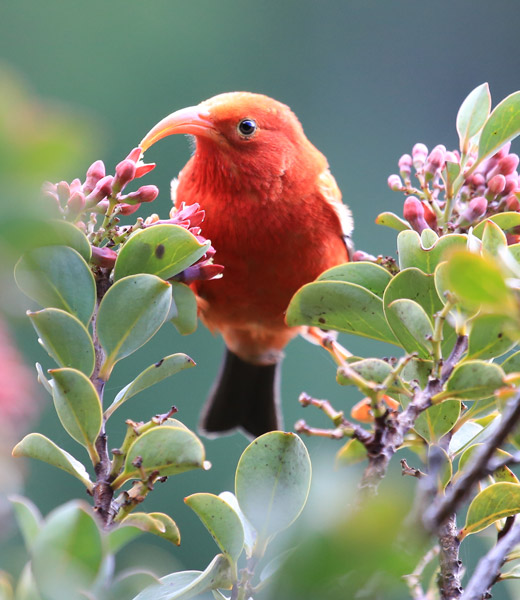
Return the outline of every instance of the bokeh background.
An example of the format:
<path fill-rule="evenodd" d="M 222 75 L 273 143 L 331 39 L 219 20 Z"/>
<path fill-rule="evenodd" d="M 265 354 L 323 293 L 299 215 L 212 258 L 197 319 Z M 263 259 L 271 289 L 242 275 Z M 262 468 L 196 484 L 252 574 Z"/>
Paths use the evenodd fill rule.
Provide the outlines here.
<path fill-rule="evenodd" d="M 520 7 L 517 0 L 438 0 L 434 3 L 417 0 L 261 0 L 87 0 L 0 0 L 0 194 L 1 311 L 28 366 L 39 360 L 47 369 L 52 366 L 23 315 L 28 304 L 17 294 L 10 272 L 19 247 L 16 240 L 26 234 L 22 219 L 39 211 L 32 201 L 42 180 L 82 178 L 89 163 L 102 158 L 110 171 L 157 121 L 175 109 L 194 104 L 223 91 L 246 90 L 265 93 L 290 105 L 302 121 L 308 137 L 324 152 L 355 218 L 355 247 L 377 254 L 395 254 L 395 233 L 375 225 L 374 218 L 382 210 L 399 210 L 403 199 L 386 187 L 387 176 L 397 170 L 397 159 L 418 141 L 456 148 L 455 116 L 462 99 L 478 84 L 488 80 L 495 103 L 520 88 L 520 54 L 518 42 Z M 174 477 L 150 496 L 144 509 L 166 511 L 176 519 L 183 535 L 182 548 L 175 550 L 149 536 L 134 544 L 119 558 L 121 566 L 152 566 L 160 575 L 179 568 L 203 568 L 215 553 L 213 542 L 181 499 L 192 492 L 232 490 L 235 464 L 248 441 L 238 435 L 204 442 L 213 470 Z M 111 448 L 120 444 L 125 418 L 146 419 L 175 403 L 181 420 L 195 429 L 200 408 L 218 368 L 223 345 L 201 326 L 195 335 L 182 338 L 168 325 L 147 345 L 116 370 L 106 393 L 109 397 L 152 361 L 179 350 L 188 353 L 199 365 L 132 399 L 112 420 L 109 432 Z M 301 391 L 329 399 L 345 411 L 360 398 L 350 389 L 336 386 L 334 364 L 323 352 L 299 339 L 289 345 L 283 371 L 283 409 L 288 430 L 301 417 L 320 427 L 328 423 L 319 415 L 300 408 L 296 400 Z M 27 428 L 44 433 L 78 456 L 83 451 L 62 432 L 48 396 L 31 384 L 27 374 L 23 389 L 2 402 L 37 406 L 39 417 L 30 424 L 30 409 L 19 413 L 2 436 L 3 493 L 22 485 L 17 464 L 8 455 L 8 446 Z M 25 463 L 23 490 L 45 514 L 60 503 L 83 494 L 81 485 L 65 474 L 43 464 Z M 190 147 L 181 136 L 173 136 L 156 145 L 147 155 L 158 167 L 144 182 L 158 184 L 162 193 L 152 209 L 164 216 L 169 211 L 169 181 L 189 158 Z M 26 560 L 21 542 L 5 516 L 0 545 L 0 566 L 16 572 Z M 313 439 L 308 442 L 322 482 L 345 477 L 333 469 L 333 456 L 340 443 Z M 357 355 L 390 354 L 392 349 L 345 336 L 342 341 Z M 515 592 L 499 586 L 495 598 L 515 598 Z M 413 481 L 403 480 L 401 485 L 413 488 Z"/>

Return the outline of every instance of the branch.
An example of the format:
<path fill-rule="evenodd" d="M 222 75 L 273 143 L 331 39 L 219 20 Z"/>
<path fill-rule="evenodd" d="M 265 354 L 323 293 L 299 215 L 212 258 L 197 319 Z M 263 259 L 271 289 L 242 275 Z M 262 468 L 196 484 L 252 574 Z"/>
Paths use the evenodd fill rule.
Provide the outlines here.
<path fill-rule="evenodd" d="M 503 536 L 497 543 L 479 562 L 460 600 L 482 600 L 487 597 L 488 590 L 496 581 L 501 567 L 505 561 L 507 555 L 520 541 L 520 520 L 516 519 L 514 524 L 506 535 Z"/>
<path fill-rule="evenodd" d="M 424 513 L 424 524 L 428 530 L 434 532 L 452 513 L 456 512 L 462 503 L 467 499 L 476 483 L 497 468 L 497 461 L 492 460 L 495 452 L 502 444 L 520 420 L 520 390 L 508 403 L 504 411 L 499 425 L 489 439 L 485 441 L 481 447 L 476 450 L 468 468 L 451 488 L 447 490 L 445 496 L 440 498 Z"/>

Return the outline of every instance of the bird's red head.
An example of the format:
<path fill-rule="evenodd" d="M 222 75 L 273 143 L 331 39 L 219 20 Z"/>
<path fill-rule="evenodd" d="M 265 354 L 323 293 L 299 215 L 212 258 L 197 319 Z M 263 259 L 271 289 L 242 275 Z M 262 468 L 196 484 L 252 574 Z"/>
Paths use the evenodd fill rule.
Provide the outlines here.
<path fill-rule="evenodd" d="M 197 153 L 224 161 L 230 166 L 248 171 L 262 169 L 261 177 L 278 176 L 284 172 L 296 162 L 305 162 L 306 157 L 315 162 L 318 157 L 322 169 L 326 164 L 325 159 L 306 138 L 300 123 L 289 107 L 265 95 L 243 92 L 231 92 L 218 95 L 195 106 L 181 109 L 167 116 L 151 129 L 139 144 L 143 152 L 162 138 L 174 134 L 187 134 L 195 136 L 197 143 Z"/>

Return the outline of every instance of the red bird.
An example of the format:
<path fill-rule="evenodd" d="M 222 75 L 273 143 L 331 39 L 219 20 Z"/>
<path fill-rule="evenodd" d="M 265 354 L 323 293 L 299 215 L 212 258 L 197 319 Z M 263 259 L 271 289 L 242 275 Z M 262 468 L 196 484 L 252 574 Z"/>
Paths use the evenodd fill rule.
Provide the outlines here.
<path fill-rule="evenodd" d="M 242 92 L 220 94 L 196 106 L 178 110 L 160 121 L 145 137 L 140 145 L 143 152 L 160 139 L 171 134 L 187 134 L 195 137 L 196 143 L 194 154 L 179 174 L 175 205 L 199 203 L 206 213 L 203 232 L 216 249 L 218 262 L 225 267 L 223 278 L 194 284 L 201 318 L 209 329 L 222 333 L 227 349 L 225 359 L 202 416 L 201 427 L 208 434 L 224 433 L 240 427 L 253 437 L 280 427 L 279 406 L 279 367 L 285 346 L 302 328 L 286 326 L 284 315 L 293 294 L 303 285 L 313 280 L 324 270 L 349 260 L 347 244 L 353 225 L 350 211 L 341 201 L 341 194 L 329 170 L 326 158 L 308 140 L 299 121 L 289 107 L 264 95 Z"/>

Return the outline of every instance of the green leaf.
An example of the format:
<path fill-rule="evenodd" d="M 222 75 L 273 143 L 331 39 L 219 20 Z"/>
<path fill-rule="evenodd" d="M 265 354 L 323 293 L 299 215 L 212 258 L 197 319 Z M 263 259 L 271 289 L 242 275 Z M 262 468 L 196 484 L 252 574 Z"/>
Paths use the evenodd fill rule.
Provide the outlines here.
<path fill-rule="evenodd" d="M 483 238 L 485 226 L 490 221 L 499 226 L 502 230 L 506 231 L 511 229 L 520 225 L 520 213 L 516 212 L 505 212 L 504 213 L 500 213 L 491 216 L 482 221 L 474 227 L 473 234 L 480 239 Z"/>
<path fill-rule="evenodd" d="M 193 333 L 197 327 L 197 301 L 195 295 L 189 286 L 179 282 L 171 282 L 172 288 L 173 301 L 172 306 L 174 305 L 177 313 L 169 319 L 181 335 L 187 335 Z"/>
<path fill-rule="evenodd" d="M 386 226 L 394 229 L 398 231 L 410 230 L 410 225 L 404 220 L 398 216 L 391 212 L 383 212 L 376 217 L 375 224 Z"/>
<path fill-rule="evenodd" d="M 102 410 L 100 400 L 95 388 L 86 375 L 74 369 L 62 368 L 49 371 L 53 381 L 53 399 L 58 416 L 63 426 L 72 438 L 88 449 L 91 456 L 97 456 L 94 445 L 101 429 L 102 421 Z"/>
<path fill-rule="evenodd" d="M 135 527 L 143 531 L 151 533 L 169 541 L 175 545 L 179 546 L 181 541 L 179 529 L 174 521 L 167 514 L 156 512 L 150 513 L 138 512 L 134 512 L 125 517 L 121 522 L 121 526 L 130 526 Z"/>
<path fill-rule="evenodd" d="M 392 368 L 389 363 L 379 359 L 373 358 L 369 358 L 350 363 L 349 366 L 364 378 L 369 381 L 372 381 L 378 384 L 382 383 L 391 372 Z M 348 377 L 348 374 L 339 366 L 337 373 L 337 382 L 341 385 L 355 385 L 354 381 Z"/>
<path fill-rule="evenodd" d="M 420 357 L 425 358 L 429 358 L 432 353 L 432 346 L 431 339 L 433 335 L 433 329 L 432 324 L 428 316 L 422 307 L 417 303 L 408 299 L 398 299 L 385 306 L 385 313 L 388 321 L 396 337 L 401 343 L 404 349 L 408 352 L 418 352 Z"/>
<path fill-rule="evenodd" d="M 88 474 L 82 463 L 81 463 L 67 452 L 59 447 L 46 437 L 38 433 L 30 433 L 21 440 L 13 449 L 12 454 L 15 457 L 25 457 L 37 459 L 52 465 L 65 471 L 78 479 L 91 491 L 93 487 Z"/>
<path fill-rule="evenodd" d="M 491 107 L 491 98 L 488 84 L 484 83 L 473 90 L 464 100 L 458 112 L 456 122 L 456 126 L 460 142 L 460 148 L 463 153 L 467 152 L 469 140 L 481 130 L 488 117 Z"/>
<path fill-rule="evenodd" d="M 113 402 L 104 413 L 107 420 L 113 413 L 119 407 L 130 398 L 147 388 L 187 368 L 195 366 L 195 362 L 185 354 L 181 353 L 177 353 L 166 357 L 142 371 L 136 378 L 121 390 L 116 396 Z"/>
<path fill-rule="evenodd" d="M 450 441 L 448 450 L 450 455 L 452 456 L 458 453 L 469 445 L 473 441 L 477 438 L 484 428 L 480 425 L 472 421 L 468 421 L 461 426 L 453 435 Z"/>
<path fill-rule="evenodd" d="M 41 513 L 33 502 L 27 498 L 17 495 L 9 496 L 9 500 L 13 507 L 17 523 L 24 540 L 26 548 L 29 551 L 37 535 L 41 528 L 43 520 Z"/>
<path fill-rule="evenodd" d="M 431 319 L 439 311 L 443 308 L 443 304 L 436 291 L 434 276 L 430 274 L 426 274 L 418 268 L 411 267 L 403 270 L 394 277 L 385 291 L 384 298 L 384 304 L 386 308 L 392 302 L 399 299 L 407 299 L 412 300 L 420 305 Z"/>
<path fill-rule="evenodd" d="M 293 296 L 286 313 L 286 321 L 289 326 L 306 325 L 311 325 L 326 329 L 330 329 L 371 338 L 395 344 L 396 340 L 387 324 L 383 311 L 383 303 L 379 297 L 359 285 L 337 281 L 320 281 L 310 283 L 304 286 Z"/>
<path fill-rule="evenodd" d="M 63 245 L 67 246 L 77 251 L 84 259 L 88 263 L 92 255 L 90 243 L 84 233 L 72 223 L 62 220 L 49 220 L 40 224 L 40 228 L 37 243 L 38 247 Z"/>
<path fill-rule="evenodd" d="M 504 518 L 518 514 L 520 511 L 520 484 L 504 482 L 500 482 L 491 485 L 480 492 L 473 500 L 468 509 L 465 525 L 460 534 L 461 539 L 466 536 L 480 531 L 497 521 Z"/>
<path fill-rule="evenodd" d="M 398 236 L 397 241 L 398 245 L 399 265 L 401 270 L 411 267 L 415 267 L 428 274 L 434 273 L 436 266 L 443 260 L 446 253 L 457 248 L 462 249 L 466 248 L 467 240 L 465 236 L 461 234 L 449 234 L 442 237 L 431 247 L 426 249 L 422 246 L 420 237 L 418 233 L 412 230 L 401 232 Z"/>
<path fill-rule="evenodd" d="M 244 545 L 247 559 L 252 556 L 257 537 L 257 533 L 256 531 L 249 522 L 243 513 L 239 505 L 236 497 L 232 492 L 224 491 L 219 494 L 219 497 L 230 505 L 238 516 L 241 522 L 244 534 Z"/>
<path fill-rule="evenodd" d="M 15 267 L 15 278 L 18 286 L 22 292 L 45 308 L 58 308 L 76 316 L 82 323 L 87 324 L 90 320 L 93 313 L 96 297 L 95 282 L 92 274 L 84 259 L 74 250 L 65 246 L 47 246 L 30 251 L 22 256 Z"/>
<path fill-rule="evenodd" d="M 294 434 L 274 431 L 260 436 L 245 449 L 238 463 L 235 480 L 236 494 L 239 504 L 246 517 L 256 529 L 261 539 L 266 540 L 294 522 L 301 512 L 306 502 L 310 486 L 311 476 L 311 464 L 307 449 L 299 437 Z"/>
<path fill-rule="evenodd" d="M 447 433 L 452 429 L 457 422 L 460 415 L 461 408 L 461 404 L 459 400 L 447 400 L 439 404 L 430 407 L 419 415 L 415 422 L 414 430 L 429 443 L 433 443 L 437 442 Z"/>
<path fill-rule="evenodd" d="M 485 124 L 481 133 L 479 144 L 478 163 L 482 162 L 483 160 L 496 153 L 504 144 L 518 136 L 520 133 L 520 92 L 515 92 L 507 97 L 495 107 Z"/>
<path fill-rule="evenodd" d="M 31 564 L 29 561 L 24 567 L 19 578 L 16 588 L 16 592 L 15 596 L 16 600 L 42 600 L 41 596 L 38 592 L 31 569 Z"/>
<path fill-rule="evenodd" d="M 335 459 L 335 467 L 337 468 L 354 464 L 361 462 L 367 458 L 367 451 L 364 445 L 358 439 L 350 439 L 347 443 L 343 445 L 337 453 Z"/>
<path fill-rule="evenodd" d="M 468 360 L 456 366 L 446 384 L 446 392 L 452 397 L 470 400 L 477 400 L 486 398 L 493 395 L 496 389 L 503 386 L 504 371 L 497 364 L 485 362 L 481 360 Z"/>
<path fill-rule="evenodd" d="M 198 597 L 206 591 L 219 588 L 230 589 L 232 585 L 231 570 L 228 559 L 224 555 L 220 554 L 213 559 L 204 572 L 196 571 L 185 571 L 170 574 L 160 579 L 160 585 L 154 585 L 147 588 L 137 595 L 133 600 L 185 600 Z"/>
<path fill-rule="evenodd" d="M 469 337 L 468 357 L 473 358 L 477 358 L 485 360 L 501 356 L 513 348 L 516 344 L 507 336 L 508 325 L 511 321 L 508 317 L 501 315 L 492 315 L 480 315 L 473 319 Z"/>
<path fill-rule="evenodd" d="M 126 457 L 124 469 L 112 484 L 115 490 L 129 479 L 141 479 L 143 473 L 146 478 L 154 471 L 159 471 L 161 476 L 170 476 L 194 469 L 204 467 L 205 453 L 203 445 L 194 433 L 184 428 L 162 425 L 149 430 L 139 436 L 131 446 Z M 139 456 L 141 465 L 137 467 L 133 464 Z"/>
<path fill-rule="evenodd" d="M 436 244 L 440 237 L 431 229 L 427 228 L 422 231 L 420 235 L 421 243 L 422 248 L 429 250 Z"/>
<path fill-rule="evenodd" d="M 107 355 L 105 362 L 102 367 L 100 377 L 106 380 L 110 375 L 112 369 L 117 361 L 129 355 L 147 342 L 158 330 L 164 322 L 168 314 L 171 302 L 171 290 L 169 284 L 156 276 L 147 274 L 141 274 L 123 278 L 116 282 L 108 291 L 100 304 L 96 326 L 99 340 Z"/>
<path fill-rule="evenodd" d="M 177 225 L 169 224 L 160 224 L 140 230 L 133 234 L 120 250 L 114 269 L 114 277 L 115 281 L 131 275 L 146 273 L 152 274 L 163 279 L 167 279 L 179 273 L 200 259 L 205 253 L 210 245 L 209 241 L 202 244 L 186 229 Z"/>
<path fill-rule="evenodd" d="M 186 497 L 183 501 L 196 513 L 230 563 L 235 566 L 242 552 L 244 545 L 244 531 L 239 517 L 233 508 L 224 500 L 218 496 L 207 493 L 199 493 Z"/>
<path fill-rule="evenodd" d="M 520 482 L 511 470 L 507 467 L 502 467 L 496 470 L 492 475 L 496 481 L 504 481 L 519 484 Z M 464 468 L 477 449 L 483 445 L 481 442 L 468 447 L 461 456 L 459 462 L 459 472 L 464 470 Z M 498 448 L 494 454 L 494 458 L 501 459 L 512 456 L 511 454 Z"/>
<path fill-rule="evenodd" d="M 458 251 L 452 255 L 443 270 L 443 274 L 449 287 L 465 304 L 477 308 L 481 306 L 488 307 L 505 314 L 511 313 L 515 306 L 515 301 L 508 288 L 504 278 L 497 264 L 490 258 L 481 256 L 465 251 Z"/>
<path fill-rule="evenodd" d="M 403 380 L 409 382 L 416 380 L 423 389 L 426 386 L 433 367 L 433 363 L 432 361 L 414 358 L 404 367 L 402 374 Z"/>
<path fill-rule="evenodd" d="M 520 350 L 519 350 L 508 357 L 501 365 L 502 368 L 506 374 L 517 372 L 520 372 Z"/>
<path fill-rule="evenodd" d="M 94 518 L 90 513 L 90 507 L 83 502 L 72 501 L 56 509 L 48 516 L 44 525 L 34 542 L 32 550 L 32 571 L 38 588 L 44 600 L 83 600 L 82 590 L 88 589 L 94 582 L 100 570 L 103 559 L 103 548 L 100 530 Z"/>
<path fill-rule="evenodd" d="M 152 585 L 157 585 L 160 581 L 155 575 L 150 572 L 144 571 L 132 571 L 126 571 L 117 575 L 110 587 L 103 596 L 103 600 L 129 600 L 146 587 Z"/>
<path fill-rule="evenodd" d="M 490 255 L 495 257 L 499 255 L 500 250 L 507 247 L 507 240 L 505 235 L 501 228 L 491 220 L 487 220 L 482 238 L 482 249 Z"/>
<path fill-rule="evenodd" d="M 388 271 L 379 265 L 369 262 L 360 261 L 347 263 L 331 268 L 324 272 L 318 277 L 317 281 L 341 281 L 356 284 L 368 290 L 382 299 L 385 290 L 392 277 Z"/>
<path fill-rule="evenodd" d="M 92 374 L 95 362 L 95 353 L 93 343 L 88 331 L 81 321 L 74 316 L 62 310 L 54 308 L 49 308 L 36 312 L 27 312 L 30 319 L 40 339 L 42 345 L 51 357 L 62 367 L 70 367 L 81 371 L 88 376 Z"/>

